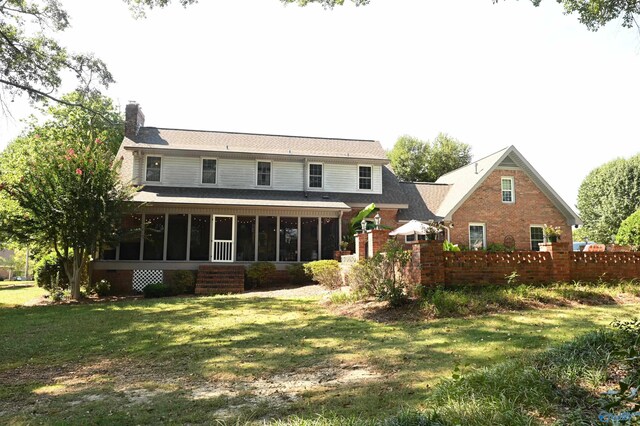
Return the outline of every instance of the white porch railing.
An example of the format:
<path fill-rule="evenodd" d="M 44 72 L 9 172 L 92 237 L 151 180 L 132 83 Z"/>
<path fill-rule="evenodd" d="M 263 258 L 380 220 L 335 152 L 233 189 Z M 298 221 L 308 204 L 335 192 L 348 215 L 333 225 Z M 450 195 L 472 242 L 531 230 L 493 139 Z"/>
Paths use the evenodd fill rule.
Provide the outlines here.
<path fill-rule="evenodd" d="M 225 262 L 233 262 L 233 241 L 214 241 L 213 246 L 213 250 L 212 261 Z"/>

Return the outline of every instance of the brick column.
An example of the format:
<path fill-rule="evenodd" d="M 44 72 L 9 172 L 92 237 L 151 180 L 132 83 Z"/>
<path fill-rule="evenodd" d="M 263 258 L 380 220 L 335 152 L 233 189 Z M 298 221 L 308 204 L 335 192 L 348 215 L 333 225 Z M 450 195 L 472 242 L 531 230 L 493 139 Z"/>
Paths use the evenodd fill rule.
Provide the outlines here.
<path fill-rule="evenodd" d="M 418 244 L 420 249 L 421 284 L 426 287 L 430 287 L 445 284 L 445 268 L 442 241 L 429 240 L 427 241 L 422 241 Z"/>
<path fill-rule="evenodd" d="M 369 256 L 372 257 L 379 252 L 383 251 L 383 247 L 389 239 L 389 231 L 385 230 L 368 230 L 368 235 L 372 240 L 372 244 L 373 248 L 372 253 L 369 253 Z"/>
<path fill-rule="evenodd" d="M 539 244 L 540 250 L 542 252 L 548 252 L 551 254 L 552 262 L 552 280 L 558 282 L 567 282 L 571 280 L 571 260 L 570 256 L 571 252 L 570 247 L 570 243 L 566 242 L 556 242 L 552 243 L 543 243 Z"/>
<path fill-rule="evenodd" d="M 358 260 L 365 259 L 366 247 L 367 242 L 368 244 L 368 235 L 365 233 L 361 233 L 359 234 L 355 234 L 355 239 L 356 253 L 358 256 Z"/>

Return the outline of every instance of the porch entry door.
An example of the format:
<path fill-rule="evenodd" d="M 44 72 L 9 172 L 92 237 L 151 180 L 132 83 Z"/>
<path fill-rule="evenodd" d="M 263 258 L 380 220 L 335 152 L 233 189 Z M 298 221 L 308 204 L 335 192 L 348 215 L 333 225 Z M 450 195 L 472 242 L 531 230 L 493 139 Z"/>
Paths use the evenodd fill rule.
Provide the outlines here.
<path fill-rule="evenodd" d="M 234 246 L 233 238 L 235 225 L 235 216 L 219 215 L 212 215 L 212 232 L 213 236 L 212 243 L 212 262 L 233 262 Z"/>

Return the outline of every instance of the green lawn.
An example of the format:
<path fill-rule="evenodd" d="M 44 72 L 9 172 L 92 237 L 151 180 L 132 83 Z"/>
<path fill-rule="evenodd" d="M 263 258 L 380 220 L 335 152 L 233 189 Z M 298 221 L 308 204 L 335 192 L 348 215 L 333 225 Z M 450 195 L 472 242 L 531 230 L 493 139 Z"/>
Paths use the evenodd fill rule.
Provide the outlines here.
<path fill-rule="evenodd" d="M 47 294 L 46 291 L 36 286 L 33 281 L 0 281 L 0 307 L 14 306 L 18 306 Z"/>
<path fill-rule="evenodd" d="M 426 392 L 441 378 L 450 376 L 456 363 L 485 366 L 565 341 L 610 322 L 616 317 L 636 315 L 639 305 L 614 305 L 525 311 L 488 316 L 385 324 L 332 315 L 314 299 L 283 299 L 232 297 L 193 297 L 74 305 L 7 308 L 0 292 L 0 424 L 48 423 L 79 424 L 209 423 L 221 418 L 260 421 L 266 418 L 294 415 L 311 418 L 320 412 L 378 418 L 394 414 L 401 408 L 423 408 Z"/>

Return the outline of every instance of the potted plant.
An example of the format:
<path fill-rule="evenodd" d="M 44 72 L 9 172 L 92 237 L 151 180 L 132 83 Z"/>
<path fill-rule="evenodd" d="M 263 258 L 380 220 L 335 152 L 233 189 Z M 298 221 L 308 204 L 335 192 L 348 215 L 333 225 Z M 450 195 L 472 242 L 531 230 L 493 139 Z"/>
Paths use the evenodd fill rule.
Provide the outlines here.
<path fill-rule="evenodd" d="M 551 243 L 559 241 L 562 233 L 562 229 L 558 226 L 553 227 L 555 226 L 546 225 L 547 224 L 543 225 L 543 234 L 546 240 L 546 241 Z"/>
<path fill-rule="evenodd" d="M 346 251 L 348 249 L 349 243 L 348 241 L 343 240 L 339 243 L 340 247 L 341 252 L 342 251 Z"/>

